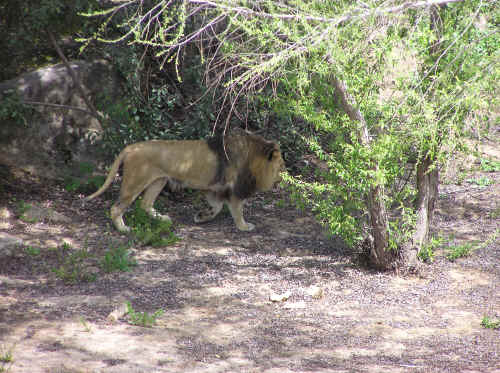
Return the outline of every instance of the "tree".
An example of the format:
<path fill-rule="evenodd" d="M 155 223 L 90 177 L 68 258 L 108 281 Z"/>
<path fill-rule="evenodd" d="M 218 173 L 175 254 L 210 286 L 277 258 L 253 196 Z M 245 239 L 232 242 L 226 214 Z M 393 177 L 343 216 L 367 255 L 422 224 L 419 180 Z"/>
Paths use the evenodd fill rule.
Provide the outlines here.
<path fill-rule="evenodd" d="M 469 113 L 478 111 L 487 116 L 488 110 L 484 97 L 498 97 L 494 91 L 499 72 L 498 8 L 495 1 L 428 0 L 386 3 L 372 0 L 367 2 L 304 0 L 273 1 L 251 0 L 232 1 L 224 0 L 147 1 L 130 0 L 94 15 L 106 16 L 105 24 L 110 24 L 114 16 L 127 10 L 126 22 L 121 23 L 122 36 L 105 39 L 102 33 L 94 35 L 92 39 L 109 42 L 127 41 L 155 49 L 162 62 L 179 61 L 186 46 L 196 42 L 204 60 L 206 85 L 225 89 L 220 105 L 234 112 L 237 101 L 265 99 L 275 112 L 307 122 L 315 127 L 317 133 L 304 139 L 312 152 L 328 166 L 317 182 L 311 182 L 298 176 L 284 176 L 299 204 L 307 200 L 320 221 L 350 244 L 367 243 L 371 262 L 377 268 L 386 269 L 394 267 L 399 257 L 414 264 L 415 255 L 426 241 L 437 192 L 437 170 L 449 155 L 462 146 Z M 436 19 L 442 20 L 442 27 L 436 28 Z M 407 182 L 416 174 L 416 183 Z M 443 6 L 438 13 L 434 10 L 436 6 Z"/>

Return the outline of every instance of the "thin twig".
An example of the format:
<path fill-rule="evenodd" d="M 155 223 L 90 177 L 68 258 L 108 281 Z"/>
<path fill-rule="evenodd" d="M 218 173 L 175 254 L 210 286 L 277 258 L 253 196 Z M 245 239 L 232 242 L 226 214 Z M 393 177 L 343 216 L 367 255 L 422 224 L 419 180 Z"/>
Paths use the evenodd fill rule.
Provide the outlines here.
<path fill-rule="evenodd" d="M 88 98 L 84 91 L 80 81 L 74 71 L 71 67 L 69 62 L 60 48 L 53 34 L 50 30 L 47 30 L 50 40 L 64 64 L 68 72 L 72 78 L 74 84 L 80 94 L 82 98 L 94 117 L 98 119 L 101 125 L 103 125 L 104 118 L 97 111 L 93 105 Z"/>
<path fill-rule="evenodd" d="M 22 104 L 39 106 L 43 106 L 59 108 L 71 110 L 74 110 L 82 112 L 92 116 L 99 120 L 103 118 L 101 117 L 96 117 L 94 113 L 88 110 L 81 108 L 73 106 L 58 104 L 40 102 L 36 101 L 22 100 L 21 102 Z"/>

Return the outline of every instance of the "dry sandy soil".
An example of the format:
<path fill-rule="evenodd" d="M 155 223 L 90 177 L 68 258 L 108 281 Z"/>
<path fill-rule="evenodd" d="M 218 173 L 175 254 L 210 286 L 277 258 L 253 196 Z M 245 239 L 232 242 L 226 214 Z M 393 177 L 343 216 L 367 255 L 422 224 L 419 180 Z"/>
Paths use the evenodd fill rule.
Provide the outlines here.
<path fill-rule="evenodd" d="M 500 239 L 488 240 L 500 226 L 500 172 L 483 173 L 470 171 L 466 179 L 484 175 L 495 183 L 482 188 L 470 183 L 442 185 L 433 232 L 448 239 L 436 252 L 433 264 L 424 264 L 420 276 L 375 272 L 362 267 L 356 253 L 346 249 L 337 241 L 326 238 L 321 228 L 308 214 L 277 203 L 282 198 L 280 190 L 256 197 L 248 205 L 245 216 L 258 227 L 252 233 L 237 232 L 229 215 L 222 215 L 209 224 L 196 225 L 192 223 L 194 196 L 162 197 L 176 223 L 175 232 L 182 239 L 172 246 L 156 248 L 134 246 L 132 251 L 138 263 L 130 272 L 104 273 L 95 262 L 86 269 L 97 275 L 95 281 L 66 284 L 51 271 L 61 259 L 50 249 L 67 242 L 73 250 L 85 248 L 98 257 L 111 247 L 128 239 L 111 228 L 106 215 L 111 201 L 104 197 L 82 207 L 81 196 L 44 181 L 7 179 L 0 191 L 0 236 L 11 235 L 23 241 L 17 250 L 0 257 L 0 372 L 30 373 L 137 372 L 261 372 L 272 373 L 303 372 L 425 372 L 500 373 L 500 330 L 481 327 L 483 317 L 500 318 Z M 114 322 L 108 321 L 108 314 L 129 300 L 135 310 L 152 313 L 159 309 L 165 310 L 152 328 L 131 325 L 126 315 Z M 446 258 L 446 246 L 474 241 L 479 248 L 470 255 L 452 262 Z M 18 217 L 25 204 L 42 207 L 58 214 L 32 221 Z M 482 150 L 500 158 L 497 143 L 492 142 Z M 270 295 L 288 293 L 288 300 L 271 302 Z"/>

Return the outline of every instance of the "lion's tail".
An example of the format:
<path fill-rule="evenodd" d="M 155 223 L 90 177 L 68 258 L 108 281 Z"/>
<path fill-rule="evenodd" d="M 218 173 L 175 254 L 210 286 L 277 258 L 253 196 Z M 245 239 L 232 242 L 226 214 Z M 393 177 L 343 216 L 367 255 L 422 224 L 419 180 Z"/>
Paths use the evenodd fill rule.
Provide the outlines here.
<path fill-rule="evenodd" d="M 115 160 L 112 165 L 110 170 L 104 183 L 96 192 L 89 196 L 84 199 L 87 201 L 89 201 L 100 195 L 110 186 L 114 179 L 126 154 L 127 154 L 126 149 L 125 149 L 121 151 L 121 152 Z"/>

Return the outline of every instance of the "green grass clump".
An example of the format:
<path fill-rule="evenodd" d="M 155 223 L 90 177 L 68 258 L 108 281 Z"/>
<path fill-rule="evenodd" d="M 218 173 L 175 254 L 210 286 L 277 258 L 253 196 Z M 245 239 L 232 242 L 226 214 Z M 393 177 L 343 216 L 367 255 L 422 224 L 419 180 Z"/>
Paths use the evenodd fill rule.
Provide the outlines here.
<path fill-rule="evenodd" d="M 93 164 L 86 162 L 80 162 L 74 165 L 74 166 L 79 177 L 68 175 L 64 180 L 64 187 L 67 191 L 72 192 L 90 193 L 96 190 L 101 187 L 104 183 L 106 177 L 101 175 L 92 175 L 95 168 Z"/>
<path fill-rule="evenodd" d="M 13 354 L 14 345 L 10 348 L 5 348 L 3 345 L 0 349 L 0 373 L 5 373 L 9 372 L 11 367 L 14 361 Z"/>
<path fill-rule="evenodd" d="M 36 247 L 34 247 L 29 245 L 25 247 L 24 250 L 27 255 L 35 257 L 35 256 L 39 256 L 41 252 L 40 248 Z"/>
<path fill-rule="evenodd" d="M 137 201 L 133 210 L 127 219 L 132 229 L 132 231 L 136 239 L 142 244 L 146 246 L 161 247 L 171 245 L 178 241 L 179 239 L 172 231 L 172 222 L 153 218 L 143 209 L 139 205 L 139 201 Z"/>
<path fill-rule="evenodd" d="M 500 320 L 492 320 L 488 317 L 486 316 L 484 316 L 481 322 L 481 326 L 485 327 L 483 328 L 494 329 L 500 329 Z"/>
<path fill-rule="evenodd" d="M 88 259 L 90 259 L 94 256 L 85 248 L 77 250 L 73 250 L 69 244 L 65 243 L 57 247 L 52 249 L 56 254 L 58 263 L 56 267 L 52 268 L 52 272 L 61 280 L 66 284 L 74 284 L 84 282 L 93 282 L 96 278 L 96 273 L 91 273 L 88 269 Z"/>
<path fill-rule="evenodd" d="M 127 310 L 129 317 L 129 323 L 133 325 L 145 327 L 152 327 L 156 322 L 157 318 L 161 316 L 165 312 L 160 309 L 152 314 L 145 312 L 139 312 L 134 310 L 130 302 L 127 302 Z"/>
<path fill-rule="evenodd" d="M 451 261 L 455 261 L 456 259 L 469 256 L 475 249 L 475 246 L 476 242 L 469 242 L 458 245 L 447 247 L 447 253 L 446 257 Z"/>
<path fill-rule="evenodd" d="M 471 184 L 475 184 L 481 187 L 485 187 L 494 184 L 494 180 L 491 179 L 485 176 L 481 176 L 477 178 L 471 178 L 466 180 L 467 182 Z"/>
<path fill-rule="evenodd" d="M 436 236 L 434 236 L 430 238 L 430 239 L 419 251 L 417 255 L 419 259 L 425 262 L 433 262 L 436 249 L 444 245 L 447 241 L 444 237 Z"/>
<path fill-rule="evenodd" d="M 101 267 L 105 272 L 110 273 L 116 271 L 121 271 L 126 272 L 131 270 L 133 266 L 137 266 L 137 262 L 134 259 L 130 257 L 130 250 L 125 246 L 118 246 L 112 248 L 107 251 L 101 261 Z"/>
<path fill-rule="evenodd" d="M 480 161 L 480 168 L 482 171 L 489 172 L 496 172 L 500 171 L 500 161 L 493 160 L 491 159 L 481 158 Z"/>

